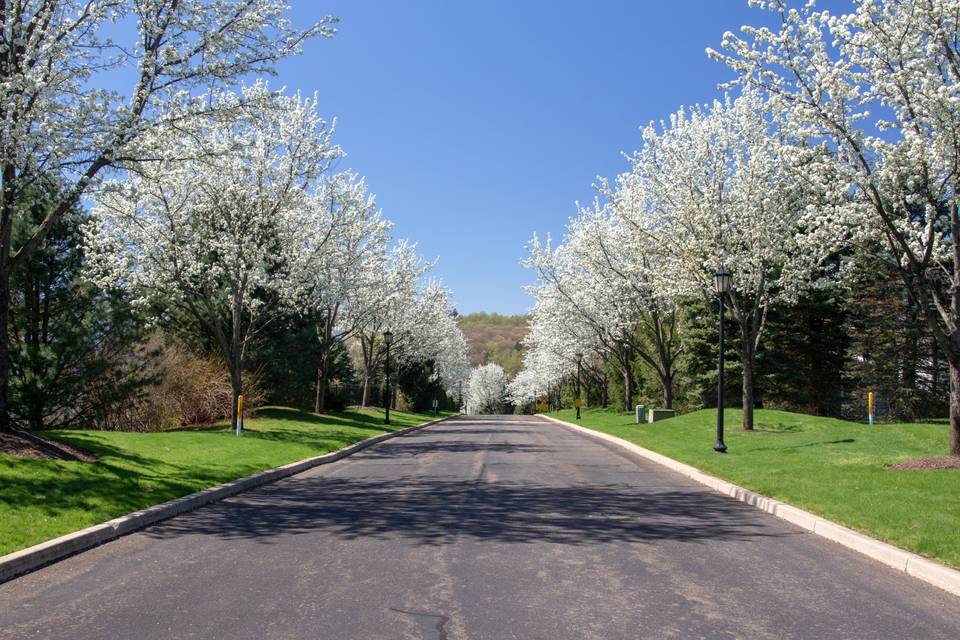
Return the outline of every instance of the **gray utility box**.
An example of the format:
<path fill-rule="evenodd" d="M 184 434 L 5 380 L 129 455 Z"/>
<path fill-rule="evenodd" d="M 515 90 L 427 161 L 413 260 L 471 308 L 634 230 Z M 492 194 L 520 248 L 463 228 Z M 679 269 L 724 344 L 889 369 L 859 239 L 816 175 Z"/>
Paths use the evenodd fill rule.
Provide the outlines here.
<path fill-rule="evenodd" d="M 636 419 L 636 423 L 639 424 L 644 422 L 645 412 L 645 405 L 636 405 L 635 413 Z"/>
<path fill-rule="evenodd" d="M 657 421 L 674 417 L 676 411 L 667 409 L 650 409 L 648 412 L 648 422 L 652 423 Z"/>

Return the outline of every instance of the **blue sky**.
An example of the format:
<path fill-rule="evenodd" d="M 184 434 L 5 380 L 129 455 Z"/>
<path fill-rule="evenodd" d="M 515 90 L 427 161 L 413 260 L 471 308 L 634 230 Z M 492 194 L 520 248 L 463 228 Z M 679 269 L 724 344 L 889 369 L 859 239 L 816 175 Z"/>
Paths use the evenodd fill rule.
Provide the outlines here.
<path fill-rule="evenodd" d="M 440 259 L 435 272 L 453 291 L 459 312 L 488 311 L 510 314 L 526 312 L 531 303 L 523 288 L 532 278 L 519 264 L 532 233 L 559 235 L 578 201 L 589 203 L 596 175 L 613 176 L 627 167 L 620 153 L 637 147 L 641 125 L 664 118 L 680 106 L 717 98 L 717 84 L 732 77 L 728 69 L 706 57 L 706 46 L 718 48 L 723 32 L 770 19 L 769 13 L 747 8 L 745 0 L 521 1 L 292 0 L 294 21 L 302 25 L 327 13 L 342 17 L 335 39 L 308 43 L 302 56 L 284 61 L 271 85 L 319 93 L 323 113 L 337 117 L 337 139 L 349 156 L 340 165 L 365 175 L 386 216 L 395 223 L 395 235 L 416 241 L 423 255 Z M 818 3 L 833 10 L 851 6 L 844 0 Z"/>

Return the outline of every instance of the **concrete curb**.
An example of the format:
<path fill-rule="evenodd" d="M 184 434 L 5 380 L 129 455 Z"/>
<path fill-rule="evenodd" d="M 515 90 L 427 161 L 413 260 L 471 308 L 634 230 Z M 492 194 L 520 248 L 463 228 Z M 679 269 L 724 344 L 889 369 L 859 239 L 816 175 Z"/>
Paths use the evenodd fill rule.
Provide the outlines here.
<path fill-rule="evenodd" d="M 830 540 L 955 595 L 960 596 L 960 571 L 878 540 L 806 511 L 762 495 L 705 473 L 693 467 L 620 438 L 544 415 L 538 414 L 551 421 L 588 436 L 610 442 L 696 481 L 716 491 L 748 504 L 820 536 Z"/>
<path fill-rule="evenodd" d="M 444 421 L 455 416 L 446 416 L 420 425 L 371 437 L 330 453 L 301 460 L 241 478 L 113 519 L 0 557 L 0 584 L 19 576 L 158 522 L 196 509 L 204 505 L 225 499 L 241 492 L 286 478 L 318 466 L 334 462 L 380 442 L 407 434 Z"/>

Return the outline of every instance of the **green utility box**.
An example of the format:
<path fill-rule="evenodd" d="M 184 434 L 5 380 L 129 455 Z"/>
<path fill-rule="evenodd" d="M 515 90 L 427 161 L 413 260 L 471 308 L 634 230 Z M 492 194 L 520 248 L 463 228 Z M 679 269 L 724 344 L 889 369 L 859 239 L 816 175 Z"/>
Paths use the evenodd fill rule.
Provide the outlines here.
<path fill-rule="evenodd" d="M 635 411 L 635 415 L 636 423 L 639 424 L 644 422 L 645 414 L 645 405 L 636 405 Z"/>

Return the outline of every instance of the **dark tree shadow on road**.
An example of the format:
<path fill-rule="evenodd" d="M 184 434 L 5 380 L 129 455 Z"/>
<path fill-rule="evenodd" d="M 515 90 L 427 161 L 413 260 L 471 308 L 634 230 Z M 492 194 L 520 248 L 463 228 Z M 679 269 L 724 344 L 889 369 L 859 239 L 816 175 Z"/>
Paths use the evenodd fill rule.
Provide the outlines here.
<path fill-rule="evenodd" d="M 161 539 L 190 534 L 229 539 L 253 539 L 267 544 L 291 535 L 329 534 L 348 539 L 371 537 L 411 539 L 421 544 L 449 544 L 461 538 L 517 543 L 545 542 L 581 545 L 609 542 L 640 542 L 662 540 L 696 541 L 755 538 L 788 535 L 779 527 L 771 531 L 750 508 L 723 497 L 699 491 L 666 490 L 642 491 L 624 484 L 577 486 L 541 486 L 525 484 L 413 479 L 385 482 L 357 479 L 295 478 L 183 516 L 147 530 L 145 534 Z"/>
<path fill-rule="evenodd" d="M 407 437 L 401 440 L 391 441 L 387 446 L 370 448 L 364 451 L 363 455 L 364 459 L 388 459 L 401 458 L 424 455 L 430 453 L 547 453 L 555 450 L 548 447 L 523 443 L 497 442 L 488 443 L 477 440 L 431 440 L 423 439 L 419 441 L 414 438 Z"/>

